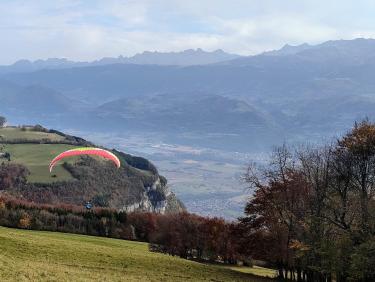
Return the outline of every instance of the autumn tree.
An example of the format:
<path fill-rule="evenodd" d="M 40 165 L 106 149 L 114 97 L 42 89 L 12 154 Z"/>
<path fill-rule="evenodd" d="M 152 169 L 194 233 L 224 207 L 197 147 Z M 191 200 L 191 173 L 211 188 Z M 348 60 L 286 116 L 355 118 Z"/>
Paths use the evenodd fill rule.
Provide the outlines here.
<path fill-rule="evenodd" d="M 29 172 L 27 168 L 22 165 L 16 164 L 3 163 L 1 164 L 0 165 L 0 190 L 5 190 L 11 188 L 16 188 L 23 184 L 25 184 L 27 180 L 27 176 L 29 175 Z"/>
<path fill-rule="evenodd" d="M 248 244 L 248 252 L 275 264 L 279 269 L 280 278 L 291 278 L 300 281 L 332 281 L 334 276 L 336 281 L 373 281 L 375 277 L 375 265 L 370 254 L 375 252 L 375 200 L 375 125 L 366 120 L 354 125 L 353 129 L 329 146 L 317 148 L 305 147 L 291 152 L 284 146 L 276 150 L 269 165 L 259 172 L 250 167 L 245 179 L 254 190 L 254 197 L 248 201 L 245 211 L 246 216 L 240 220 L 244 228 Z M 264 243 L 255 244 L 256 240 Z"/>
<path fill-rule="evenodd" d="M 241 223 L 249 228 L 248 232 L 250 241 L 254 243 L 259 240 L 265 240 L 259 244 L 266 248 L 263 252 L 257 250 L 257 247 L 253 248 L 253 255 L 271 262 L 278 268 L 280 278 L 285 278 L 289 272 L 299 271 L 300 267 L 300 263 L 294 258 L 294 249 L 290 247 L 297 239 L 299 234 L 303 233 L 303 229 L 300 224 L 305 215 L 308 203 L 307 200 L 309 186 L 305 182 L 301 172 L 296 168 L 296 160 L 286 146 L 277 148 L 272 156 L 269 167 L 260 170 L 253 166 L 250 166 L 245 176 L 245 180 L 254 191 L 254 196 L 247 204 L 245 210 L 246 217 L 241 219 Z"/>

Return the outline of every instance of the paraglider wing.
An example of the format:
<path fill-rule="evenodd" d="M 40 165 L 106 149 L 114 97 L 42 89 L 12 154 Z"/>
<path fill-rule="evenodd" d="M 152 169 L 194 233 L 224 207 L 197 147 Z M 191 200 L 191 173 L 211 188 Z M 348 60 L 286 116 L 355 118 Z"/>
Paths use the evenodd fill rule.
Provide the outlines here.
<path fill-rule="evenodd" d="M 95 155 L 100 156 L 109 160 L 110 160 L 119 168 L 121 164 L 120 161 L 117 156 L 110 152 L 106 150 L 98 148 L 84 147 L 83 148 L 79 148 L 68 150 L 60 154 L 54 158 L 51 162 L 49 166 L 50 172 L 51 172 L 53 168 L 58 161 L 67 157 L 83 155 Z"/>

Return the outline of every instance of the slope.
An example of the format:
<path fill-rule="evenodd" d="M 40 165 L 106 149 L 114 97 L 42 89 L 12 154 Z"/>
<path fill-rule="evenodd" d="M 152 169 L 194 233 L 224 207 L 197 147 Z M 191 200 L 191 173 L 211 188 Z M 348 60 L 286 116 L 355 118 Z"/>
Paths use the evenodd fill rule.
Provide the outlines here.
<path fill-rule="evenodd" d="M 161 254 L 148 252 L 147 244 L 122 240 L 69 234 L 20 230 L 0 227 L 0 280 L 5 281 L 124 281 L 250 281 L 272 281 L 271 279 L 263 278 L 211 265 L 206 265 Z"/>
<path fill-rule="evenodd" d="M 11 157 L 6 159 L 2 154 L 0 161 L 6 163 L 22 165 L 27 168 L 30 173 L 27 177 L 27 182 L 22 182 L 6 187 L 1 187 L 2 192 L 17 197 L 40 203 L 54 204 L 65 203 L 77 205 L 81 205 L 87 201 L 98 202 L 101 206 L 119 209 L 139 209 L 145 211 L 156 211 L 160 212 L 178 210 L 180 206 L 179 202 L 167 186 L 167 182 L 165 178 L 159 175 L 154 165 L 144 158 L 136 157 L 114 150 L 113 151 L 120 158 L 122 165 L 120 169 L 115 168 L 111 163 L 100 158 L 88 157 L 71 158 L 57 165 L 52 174 L 49 173 L 48 165 L 55 155 L 69 149 L 79 146 L 92 146 L 94 145 L 78 137 L 70 136 L 54 130 L 48 130 L 40 126 L 33 127 L 13 128 L 0 128 L 0 147 L 2 152 Z M 7 167 L 2 164 L 1 169 L 6 174 Z"/>

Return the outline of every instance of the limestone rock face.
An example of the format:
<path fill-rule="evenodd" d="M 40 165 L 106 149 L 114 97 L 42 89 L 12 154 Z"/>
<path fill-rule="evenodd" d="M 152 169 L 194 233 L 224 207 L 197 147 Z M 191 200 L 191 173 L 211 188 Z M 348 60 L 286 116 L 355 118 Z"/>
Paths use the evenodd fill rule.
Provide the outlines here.
<path fill-rule="evenodd" d="M 174 193 L 172 193 L 166 183 L 162 182 L 159 176 L 158 176 L 151 186 L 145 187 L 145 189 L 140 200 L 131 204 L 126 205 L 121 209 L 127 212 L 140 211 L 150 212 L 154 212 L 163 214 L 167 212 L 176 212 L 183 211 L 185 208 L 183 204 L 178 200 Z"/>

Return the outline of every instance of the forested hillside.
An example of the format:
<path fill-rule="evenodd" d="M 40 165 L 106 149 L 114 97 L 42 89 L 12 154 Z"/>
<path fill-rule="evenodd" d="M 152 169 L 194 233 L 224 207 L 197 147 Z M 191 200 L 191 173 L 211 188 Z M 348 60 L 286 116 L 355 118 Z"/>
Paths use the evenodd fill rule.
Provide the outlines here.
<path fill-rule="evenodd" d="M 48 130 L 40 126 L 25 126 L 23 127 L 14 127 L 0 128 L 1 162 L 1 190 L 3 194 L 43 204 L 64 204 L 83 205 L 90 200 L 96 206 L 114 208 L 118 210 L 132 210 L 165 212 L 170 211 L 177 211 L 182 208 L 182 205 L 168 188 L 166 179 L 158 174 L 156 167 L 144 158 L 136 157 L 114 150 L 113 152 L 118 156 L 122 164 L 121 168 L 117 169 L 111 164 L 98 158 L 88 157 L 75 157 L 60 163 L 51 174 L 48 169 L 49 162 L 58 154 L 68 149 L 85 146 L 93 146 L 93 144 L 81 138 L 72 136 L 53 130 Z"/>

